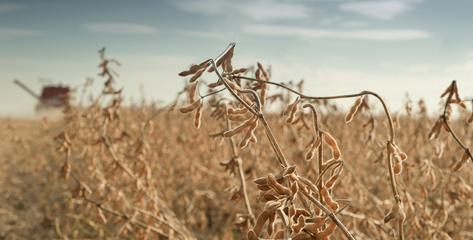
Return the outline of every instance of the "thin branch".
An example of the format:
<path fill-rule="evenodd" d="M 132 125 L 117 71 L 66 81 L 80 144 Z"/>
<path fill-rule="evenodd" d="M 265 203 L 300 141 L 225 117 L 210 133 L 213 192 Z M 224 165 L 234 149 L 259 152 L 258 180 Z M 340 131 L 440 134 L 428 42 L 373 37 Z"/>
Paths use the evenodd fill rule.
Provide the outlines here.
<path fill-rule="evenodd" d="M 371 95 L 377 98 L 382 105 L 383 109 L 388 120 L 390 135 L 389 141 L 394 142 L 395 135 L 393 122 L 390 114 L 384 101 L 377 93 L 370 91 L 363 91 L 359 93 L 342 95 L 326 96 L 319 97 L 313 96 L 309 96 L 288 87 L 283 84 L 274 82 L 247 77 L 235 75 L 231 77 L 252 81 L 253 81 L 275 85 L 279 87 L 283 88 L 297 95 L 302 99 L 319 100 L 339 99 L 346 98 L 352 98 L 361 96 L 366 95 Z"/>
<path fill-rule="evenodd" d="M 229 142 L 231 146 L 233 154 L 233 157 L 237 164 L 239 174 L 239 178 L 242 192 L 243 192 L 244 199 L 246 208 L 249 215 L 253 224 L 255 222 L 255 218 L 253 213 L 252 210 L 248 195 L 244 173 L 243 167 L 242 164 L 242 160 L 239 156 L 237 147 L 233 138 L 234 137 L 229 137 Z M 230 119 L 226 118 L 227 129 L 231 129 L 231 124 Z"/>
<path fill-rule="evenodd" d="M 448 122 L 447 115 L 447 111 L 448 107 L 451 103 L 451 100 L 454 94 L 454 93 L 453 89 L 457 89 L 456 81 L 455 80 L 451 83 L 452 89 L 449 93 L 444 106 L 443 113 L 440 117 L 443 122 L 447 128 L 448 131 L 453 138 L 462 149 L 467 153 L 469 157 L 472 161 L 473 163 L 473 156 L 468 147 L 461 141 L 457 135 L 453 130 Z"/>
<path fill-rule="evenodd" d="M 339 227 L 347 238 L 347 239 L 351 240 L 355 240 L 355 238 L 354 237 L 346 227 L 338 218 L 335 214 L 326 207 L 318 200 L 305 191 L 304 188 L 300 188 L 301 192 L 312 202 L 326 214 L 330 217 L 335 224 Z"/>

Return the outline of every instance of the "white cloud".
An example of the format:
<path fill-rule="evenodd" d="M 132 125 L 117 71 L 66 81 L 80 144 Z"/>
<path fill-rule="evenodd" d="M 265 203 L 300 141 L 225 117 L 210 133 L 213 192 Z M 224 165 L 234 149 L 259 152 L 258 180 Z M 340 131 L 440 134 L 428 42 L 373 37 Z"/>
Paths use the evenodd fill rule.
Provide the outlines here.
<path fill-rule="evenodd" d="M 224 15 L 223 11 L 224 11 L 228 2 L 224 1 L 212 0 L 178 0 L 173 2 L 176 4 L 177 9 L 187 12 L 194 13 L 198 13 L 208 15 Z"/>
<path fill-rule="evenodd" d="M 159 31 L 154 27 L 146 25 L 132 23 L 116 22 L 104 22 L 102 23 L 91 23 L 83 25 L 83 28 L 91 32 L 101 33 L 120 34 L 153 34 Z"/>
<path fill-rule="evenodd" d="M 24 6 L 20 4 L 14 3 L 0 3 L 0 13 L 6 13 L 16 11 L 20 9 L 24 8 Z"/>
<path fill-rule="evenodd" d="M 324 27 L 325 28 L 333 27 L 336 26 L 346 28 L 357 28 L 367 26 L 368 24 L 367 22 L 355 20 L 348 20 L 338 15 L 328 17 L 320 19 L 318 22 L 319 25 Z"/>
<path fill-rule="evenodd" d="M 362 21 L 346 21 L 339 24 L 343 27 L 352 28 L 358 27 L 362 27 L 367 25 L 367 23 Z"/>
<path fill-rule="evenodd" d="M 422 64 L 417 64 L 411 65 L 406 67 L 406 71 L 409 73 L 416 74 L 426 74 L 430 73 L 434 70 L 433 66 L 427 64 L 421 63 Z"/>
<path fill-rule="evenodd" d="M 310 12 L 305 5 L 287 2 L 283 2 L 276 0 L 267 0 L 251 1 L 247 0 L 243 1 L 223 0 L 180 0 L 175 2 L 178 9 L 186 12 L 220 16 L 225 15 L 237 15 L 250 18 L 254 20 L 288 19 L 296 19 L 308 17 Z"/>
<path fill-rule="evenodd" d="M 342 11 L 351 12 L 365 16 L 373 18 L 385 20 L 389 20 L 394 18 L 408 11 L 413 9 L 413 5 L 419 2 L 419 0 L 383 0 L 379 1 L 363 1 L 342 3 L 339 7 Z"/>
<path fill-rule="evenodd" d="M 319 24 L 325 26 L 337 24 L 341 21 L 342 18 L 340 16 L 334 15 L 336 16 L 333 16 L 321 19 L 319 22 Z"/>
<path fill-rule="evenodd" d="M 239 9 L 241 14 L 249 17 L 256 20 L 277 19 L 293 19 L 304 18 L 308 16 L 309 12 L 307 8 L 303 5 L 291 3 L 284 3 L 272 0 L 262 0 L 260 1 L 256 1 L 249 4 L 243 4 L 239 5 Z"/>
<path fill-rule="evenodd" d="M 38 31 L 28 29 L 12 28 L 0 28 L 0 39 L 5 39 L 23 37 L 27 37 L 37 35 L 41 33 Z"/>
<path fill-rule="evenodd" d="M 255 35 L 272 36 L 291 36 L 309 38 L 337 38 L 360 39 L 370 40 L 387 41 L 409 40 L 426 38 L 429 37 L 429 33 L 421 30 L 411 29 L 371 29 L 349 30 L 318 29 L 316 28 L 307 28 L 288 26 L 256 24 L 244 27 L 244 32 Z"/>
<path fill-rule="evenodd" d="M 253 59 L 250 63 L 255 59 L 259 59 L 264 65 L 271 65 L 272 69 L 272 74 L 274 82 L 282 82 L 303 79 L 305 80 L 304 91 L 307 95 L 316 96 L 323 96 L 355 93 L 365 90 L 370 90 L 378 93 L 386 100 L 389 109 L 394 111 L 403 109 L 404 95 L 408 91 L 415 99 L 420 96 L 425 97 L 429 103 L 435 104 L 438 98 L 437 93 L 442 91 L 444 86 L 448 85 L 448 81 L 441 81 L 442 79 L 435 75 L 438 72 L 431 72 L 431 74 L 419 76 L 418 75 L 401 71 L 394 72 L 379 68 L 365 69 L 326 65 L 322 65 L 313 60 L 315 59 L 300 58 L 296 56 L 286 56 L 279 58 L 275 58 L 261 59 L 245 55 L 245 59 Z M 353 100 L 333 100 L 334 103 L 340 104 L 344 107 L 349 107 Z M 425 85 L 436 89 L 425 91 Z M 434 80 L 437 84 L 430 86 Z"/>
<path fill-rule="evenodd" d="M 468 53 L 464 59 L 460 62 L 446 66 L 445 68 L 445 72 L 453 78 L 451 79 L 462 79 L 466 81 L 470 80 L 472 78 L 473 74 L 473 55 L 472 53 Z"/>
<path fill-rule="evenodd" d="M 205 38 L 216 39 L 220 39 L 225 37 L 223 33 L 214 32 L 210 31 L 196 31 L 190 30 L 188 31 L 181 31 L 180 33 L 184 35 L 195 37 Z"/>

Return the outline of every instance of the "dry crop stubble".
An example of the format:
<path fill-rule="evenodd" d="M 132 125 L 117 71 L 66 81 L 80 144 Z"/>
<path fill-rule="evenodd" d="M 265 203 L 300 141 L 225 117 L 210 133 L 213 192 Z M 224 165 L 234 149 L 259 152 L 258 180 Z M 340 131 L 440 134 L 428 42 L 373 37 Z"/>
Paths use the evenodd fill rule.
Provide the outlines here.
<path fill-rule="evenodd" d="M 123 105 L 124 93 L 114 72 L 118 62 L 106 57 L 104 50 L 100 54 L 100 75 L 104 77 L 103 93 L 67 107 L 62 121 L 24 122 L 17 120 L 2 120 L 2 160 L 1 213 L 0 236 L 11 240 L 34 235 L 37 239 L 52 238 L 72 239 L 83 238 L 163 239 L 242 239 L 246 238 L 341 239 L 469 239 L 473 238 L 471 161 L 468 154 L 473 136 L 469 119 L 472 115 L 470 100 L 460 99 L 457 82 L 452 83 L 443 96 L 443 107 L 439 118 L 429 116 L 423 99 L 416 104 L 411 100 L 406 101 L 405 113 L 387 111 L 386 103 L 375 93 L 367 91 L 340 96 L 314 97 L 303 94 L 303 82 L 276 83 L 271 81 L 271 71 L 260 62 L 249 68 L 234 68 L 231 58 L 236 52 L 233 44 L 219 57 L 196 64 L 180 74 L 191 80 L 170 105 L 164 106 L 145 101 L 131 106 Z M 345 111 L 339 109 L 333 100 L 348 97 L 355 102 Z M 432 134 L 428 133 L 436 123 L 441 126 Z M 58 181 L 59 171 L 66 180 Z M 28 201 L 35 196 L 43 201 Z M 17 182 L 19 175 L 25 180 Z"/>
<path fill-rule="evenodd" d="M 222 137 L 234 137 L 246 130 L 240 146 L 246 147 L 257 122 L 262 122 L 268 140 L 283 171 L 278 173 L 280 183 L 276 182 L 272 174 L 268 175 L 267 183 L 258 185 L 261 191 L 262 201 L 266 202 L 265 209 L 259 216 L 253 228 L 248 230 L 248 239 L 255 239 L 261 236 L 265 237 L 274 238 L 273 234 L 298 239 L 319 238 L 327 238 L 332 234 L 335 224 L 348 239 L 356 239 L 334 213 L 340 205 L 334 200 L 324 184 L 324 174 L 330 172 L 330 190 L 341 171 L 328 170 L 333 163 L 341 160 L 342 154 L 335 139 L 328 132 L 319 130 L 316 107 L 312 106 L 315 136 L 308 146 L 312 146 L 305 158 L 309 160 L 313 157 L 314 147 L 318 152 L 318 166 L 317 187 L 309 180 L 302 181 L 294 166 L 290 166 L 265 116 L 263 109 L 268 96 L 267 85 L 275 85 L 296 95 L 294 102 L 288 105 L 282 115 L 287 115 L 286 123 L 293 125 L 301 121 L 305 115 L 300 109 L 300 104 L 304 101 L 309 104 L 304 107 L 310 107 L 310 100 L 325 100 L 358 97 L 353 106 L 347 114 L 345 120 L 346 124 L 351 122 L 361 106 L 365 96 L 370 95 L 379 100 L 385 112 L 389 128 L 389 138 L 386 143 L 387 163 L 393 197 L 396 202 L 383 221 L 388 222 L 394 218 L 398 219 L 398 239 L 404 239 L 404 222 L 406 217 L 403 204 L 398 189 L 395 174 L 400 174 L 402 163 L 399 159 L 406 160 L 407 155 L 400 150 L 395 143 L 395 137 L 393 121 L 385 103 L 381 97 L 375 93 L 366 90 L 356 94 L 322 97 L 316 97 L 308 96 L 282 84 L 271 82 L 269 74 L 265 70 L 261 63 L 257 63 L 257 70 L 254 78 L 241 76 L 246 71 L 240 70 L 234 72 L 231 60 L 236 45 L 232 43 L 225 51 L 216 58 L 216 63 L 212 58 L 197 65 L 191 65 L 190 69 L 179 73 L 181 77 L 191 76 L 190 83 L 198 81 L 204 71 L 210 68 L 207 72 L 215 72 L 219 79 L 211 87 L 222 86 L 233 96 L 236 101 L 228 101 L 224 98 L 219 99 L 219 91 L 212 92 L 200 98 L 202 102 L 205 97 L 212 96 L 212 101 L 226 101 L 228 105 L 237 105 L 239 109 L 245 109 L 252 115 L 234 129 L 223 132 Z M 288 208 L 301 207 L 312 214 L 306 219 L 302 217 L 301 222 L 294 225 Z M 307 231 L 304 227 L 306 222 L 310 223 L 314 217 L 320 217 L 320 213 L 331 219 L 312 232 Z M 278 231 L 274 231 L 274 220 L 269 222 L 266 234 L 260 230 L 270 215 L 279 222 Z M 325 161 L 323 153 L 324 143 L 330 148 L 332 154 L 331 159 Z M 246 86 L 241 83 L 242 80 L 259 83 L 254 86 Z M 335 168 L 343 169 L 343 161 Z M 319 137 L 321 144 L 315 144 Z M 222 74 L 217 68 L 221 67 Z M 299 189 L 303 194 L 299 194 Z M 393 166 L 393 157 L 395 162 Z"/>
<path fill-rule="evenodd" d="M 231 44 L 216 60 L 208 59 L 178 74 L 182 77 L 189 77 L 189 83 L 178 95 L 176 100 L 168 107 L 127 109 L 121 106 L 121 90 L 114 89 L 115 78 L 108 64 L 101 64 L 102 74 L 106 79 L 103 93 L 86 109 L 69 108 L 66 116 L 69 127 L 58 138 L 66 158 L 63 169 L 64 175 L 71 175 L 76 185 L 74 193 L 81 202 L 75 211 L 86 213 L 92 210 L 90 217 L 103 226 L 106 235 L 151 238 L 158 236 L 168 238 L 205 238 L 210 235 L 228 238 L 269 238 L 318 239 L 339 238 L 358 239 L 375 238 L 386 239 L 437 238 L 469 236 L 468 228 L 472 221 L 457 222 L 464 218 L 454 206 L 459 205 L 471 194 L 468 176 L 457 175 L 441 168 L 439 160 L 446 153 L 428 145 L 427 139 L 411 133 L 427 131 L 415 122 L 427 120 L 425 106 L 419 103 L 420 113 L 412 114 L 412 106 L 406 104 L 406 116 L 392 115 L 381 97 L 372 91 L 335 96 L 315 97 L 302 94 L 303 83 L 272 83 L 269 71 L 259 62 L 253 70 L 244 68 L 234 69 L 232 63 L 235 45 Z M 102 160 L 92 160 L 95 171 L 76 174 L 71 155 L 78 157 L 93 156 Z M 196 132 L 189 125 L 184 128 L 173 126 L 177 107 L 180 114 L 191 115 L 193 128 L 204 128 Z M 354 97 L 355 101 L 347 113 L 341 113 L 331 100 Z M 161 124 L 175 130 L 167 140 L 160 139 L 153 129 Z M 281 115 L 265 112 L 272 105 L 281 105 Z M 89 146 L 73 155 L 78 136 L 83 136 L 80 146 Z M 451 103 L 462 104 L 452 86 L 449 98 L 455 97 Z M 429 188 L 415 186 L 416 181 L 430 181 L 433 185 Z M 380 103 L 384 116 L 374 113 L 375 103 Z M 169 193 L 166 186 L 182 186 L 177 193 Z M 203 81 L 210 74 L 216 76 L 218 80 L 208 83 Z M 183 153 L 179 162 L 168 160 L 177 153 Z M 447 187 L 453 185 L 459 188 L 459 192 L 451 191 Z M 103 62 L 115 62 L 106 59 L 103 51 L 100 56 Z M 406 145 L 411 147 L 404 152 L 399 146 Z M 100 101 L 109 101 L 108 105 L 101 107 Z M 362 136 L 356 136 L 352 132 L 363 132 Z M 441 142 L 444 149 L 450 142 Z M 428 178 L 423 178 L 424 169 L 428 174 Z M 421 152 L 411 146 L 422 147 Z M 161 175 L 158 182 L 154 174 Z M 75 125 L 90 128 L 79 129 Z M 161 146 L 173 146 L 169 150 Z M 190 170 L 192 174 L 182 177 Z M 168 141 L 177 141 L 177 145 Z"/>

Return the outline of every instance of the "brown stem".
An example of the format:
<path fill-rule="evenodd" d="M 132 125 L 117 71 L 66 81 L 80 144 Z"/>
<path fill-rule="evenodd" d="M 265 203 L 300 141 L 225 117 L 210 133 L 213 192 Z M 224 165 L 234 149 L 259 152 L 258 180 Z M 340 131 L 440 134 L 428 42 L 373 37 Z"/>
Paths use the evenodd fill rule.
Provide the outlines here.
<path fill-rule="evenodd" d="M 317 112 L 314 106 L 315 105 L 309 104 L 305 104 L 304 103 L 303 108 L 309 108 L 311 110 L 313 117 L 314 129 L 314 133 L 316 137 L 319 131 L 318 117 Z"/>
<path fill-rule="evenodd" d="M 390 146 L 388 145 L 392 144 L 392 143 L 388 141 L 386 148 L 387 154 L 387 163 L 389 171 L 390 181 L 391 187 L 395 201 L 401 211 L 403 211 L 403 208 L 402 201 L 399 194 L 397 187 L 394 171 L 392 163 L 392 155 L 390 152 Z M 403 226 L 404 219 L 401 219 L 401 216 L 397 216 L 400 217 L 398 226 L 399 230 L 398 232 L 399 236 L 399 239 L 402 240 L 404 239 L 404 235 Z M 404 216 L 404 213 L 400 214 Z"/>
<path fill-rule="evenodd" d="M 279 145 L 275 138 L 273 133 L 262 112 L 259 98 L 255 92 L 246 89 L 244 90 L 235 90 L 231 88 L 229 82 L 234 78 L 260 82 L 281 87 L 292 93 L 297 94 L 301 99 L 314 100 L 341 99 L 344 98 L 352 98 L 367 95 L 374 96 L 381 104 L 385 113 L 389 127 L 389 139 L 387 143 L 388 148 L 390 144 L 394 144 L 395 140 L 394 124 L 391 116 L 383 99 L 376 93 L 369 91 L 362 91 L 359 93 L 342 95 L 326 96 L 321 97 L 309 96 L 278 83 L 241 76 L 230 76 L 222 77 L 218 70 L 214 60 L 210 59 L 206 61 L 211 64 L 220 81 L 225 85 L 225 87 L 240 103 L 260 120 L 265 128 L 266 134 L 277 157 L 282 168 L 284 168 L 288 166 L 286 159 L 283 154 Z M 354 239 L 343 224 L 321 203 L 307 192 L 303 191 L 309 199 L 330 216 L 334 221 L 344 232 L 349 239 Z M 394 199 L 395 199 L 396 203 L 402 206 L 402 202 L 398 193 L 396 181 L 392 166 L 392 158 L 391 154 L 388 154 L 388 164 L 390 180 Z M 257 104 L 256 109 L 240 97 L 237 91 L 240 93 L 249 93 L 253 95 Z M 322 146 L 318 151 L 319 157 L 319 175 L 322 175 L 323 161 L 322 162 L 323 152 Z M 320 132 L 318 128 L 315 110 L 313 108 L 315 129 L 316 133 L 319 132 L 319 138 L 320 136 Z M 399 225 L 400 239 L 403 239 L 403 223 L 401 220 Z M 234 47 L 234 44 L 230 44 L 229 47 L 216 59 L 219 59 L 225 55 L 227 51 Z M 464 149 L 468 150 L 459 140 L 453 132 L 452 133 L 455 139 Z M 318 184 L 322 184 L 322 180 L 320 180 Z"/>
<path fill-rule="evenodd" d="M 257 110 L 248 105 L 229 85 L 226 79 L 222 77 L 218 70 L 214 61 L 211 59 L 208 61 L 212 64 L 219 79 L 236 99 L 246 108 L 261 120 L 266 131 L 267 136 L 273 148 L 283 169 L 288 166 L 287 160 L 285 158 L 278 143 L 277 142 L 272 131 L 263 114 L 260 107 L 258 106 Z M 319 201 L 303 191 L 308 197 L 311 201 L 315 200 L 315 204 L 325 212 L 337 225 L 343 232 L 348 239 L 353 240 L 355 239 L 343 223 L 328 209 Z M 257 94 L 255 96 L 257 103 L 261 102 Z"/>
<path fill-rule="evenodd" d="M 391 187 L 394 198 L 395 199 L 397 203 L 401 201 L 397 188 L 397 185 L 395 180 L 395 176 L 392 163 L 392 155 L 389 150 L 390 148 L 390 142 L 388 142 L 386 147 L 387 155 L 387 164 L 388 166 L 390 179 Z"/>
<path fill-rule="evenodd" d="M 261 110 L 260 105 L 261 107 L 261 102 L 257 94 L 254 96 L 256 100 L 257 104 L 257 111 L 253 108 L 240 97 L 229 85 L 226 79 L 222 77 L 222 76 L 219 72 L 215 63 L 211 58 L 209 61 L 215 69 L 215 72 L 219 78 L 220 81 L 222 81 L 228 91 L 246 108 L 261 120 L 266 131 L 267 136 L 270 142 L 272 147 L 276 154 L 279 162 L 283 168 L 288 166 L 286 158 L 282 152 L 280 147 L 275 138 Z"/>
<path fill-rule="evenodd" d="M 393 122 L 391 116 L 383 99 L 376 93 L 369 91 L 363 91 L 359 93 L 342 95 L 327 96 L 319 97 L 313 96 L 309 96 L 288 87 L 283 84 L 247 77 L 241 76 L 233 76 L 231 77 L 252 81 L 261 82 L 277 86 L 285 89 L 297 95 L 302 99 L 321 100 L 337 99 L 348 98 L 352 98 L 361 96 L 366 95 L 371 95 L 377 98 L 382 105 L 384 111 L 388 120 L 389 127 L 390 133 L 390 141 L 394 141 L 395 135 Z"/>
<path fill-rule="evenodd" d="M 319 208 L 328 216 L 332 219 L 332 220 L 342 231 L 348 240 L 355 240 L 355 238 L 354 237 L 346 227 L 338 218 L 333 212 L 326 207 L 318 200 L 305 191 L 304 188 L 300 188 L 301 192 L 312 202 Z"/>
<path fill-rule="evenodd" d="M 276 140 L 272 131 L 264 116 L 265 115 L 261 115 L 261 118 L 260 118 L 266 131 L 267 136 L 272 146 L 278 157 L 279 162 L 282 168 L 286 168 L 288 165 L 287 161 L 282 151 L 281 152 L 281 148 Z"/>
<path fill-rule="evenodd" d="M 318 97 L 306 95 L 298 91 L 292 89 L 282 84 L 269 81 L 261 80 L 253 78 L 241 76 L 232 76 L 239 79 L 242 79 L 252 81 L 261 82 L 277 86 L 285 89 L 297 95 L 302 99 L 317 100 L 339 99 L 346 98 L 350 98 L 359 97 L 365 95 L 371 95 L 375 97 L 381 104 L 385 113 L 389 127 L 389 139 L 386 144 L 394 144 L 395 140 L 394 124 L 392 118 L 384 101 L 377 93 L 370 91 L 361 91 L 360 93 L 340 95 Z M 402 201 L 397 190 L 397 186 L 394 174 L 392 168 L 391 158 L 388 153 L 388 164 L 390 176 L 390 180 L 391 186 L 393 193 L 393 197 L 398 205 L 402 205 Z M 321 161 L 323 154 L 322 145 L 319 149 L 319 168 L 322 169 Z M 400 238 L 403 239 L 403 231 L 402 222 L 399 225 Z M 319 185 L 323 184 L 322 179 L 319 183 Z"/>
<path fill-rule="evenodd" d="M 237 163 L 239 174 L 239 179 L 245 202 L 245 204 L 248 214 L 251 218 L 252 224 L 255 222 L 255 218 L 253 213 L 252 210 L 248 195 L 246 184 L 243 167 L 242 164 L 242 160 L 239 156 L 237 147 L 233 138 L 234 137 L 229 137 L 229 142 L 231 146 L 233 154 L 233 157 Z M 226 121 L 227 125 L 227 129 L 231 129 L 232 128 L 230 120 L 227 117 Z"/>
<path fill-rule="evenodd" d="M 452 90 L 450 91 L 445 104 L 444 107 L 443 113 L 440 118 L 442 118 L 441 119 L 447 128 L 449 133 L 461 148 L 465 151 L 466 151 L 473 163 L 473 156 L 469 149 L 459 138 L 453 130 L 448 122 L 447 117 L 447 109 L 449 105 L 454 93 L 453 89 L 456 89 L 457 87 L 455 79 L 452 83 Z"/>

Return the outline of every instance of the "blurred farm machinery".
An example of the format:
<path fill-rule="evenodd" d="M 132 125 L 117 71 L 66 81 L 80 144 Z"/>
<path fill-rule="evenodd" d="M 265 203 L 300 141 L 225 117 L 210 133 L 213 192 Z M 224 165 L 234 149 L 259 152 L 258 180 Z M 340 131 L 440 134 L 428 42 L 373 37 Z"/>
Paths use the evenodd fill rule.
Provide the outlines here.
<path fill-rule="evenodd" d="M 41 94 L 37 94 L 23 83 L 15 78 L 14 83 L 31 95 L 33 97 L 38 100 L 38 102 L 35 108 L 37 112 L 48 110 L 60 109 L 65 106 L 69 104 L 69 97 L 71 90 L 69 87 L 61 85 L 53 85 L 49 84 L 42 87 Z"/>

